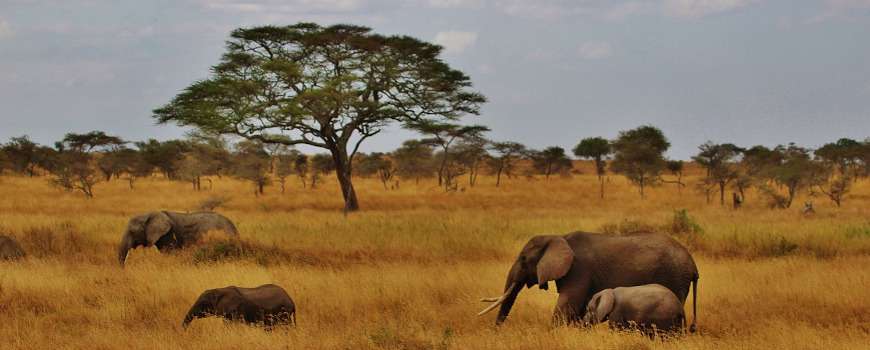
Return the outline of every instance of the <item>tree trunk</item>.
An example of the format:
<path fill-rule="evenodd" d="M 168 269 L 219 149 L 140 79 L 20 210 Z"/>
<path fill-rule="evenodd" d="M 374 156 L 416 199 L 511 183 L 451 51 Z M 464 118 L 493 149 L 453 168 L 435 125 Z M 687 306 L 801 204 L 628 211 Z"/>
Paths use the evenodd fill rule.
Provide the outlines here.
<path fill-rule="evenodd" d="M 356 193 L 352 181 L 352 169 L 347 152 L 343 149 L 337 147 L 330 150 L 336 167 L 336 175 L 341 189 L 345 204 L 344 209 L 345 213 L 359 210 L 359 205 Z"/>
<path fill-rule="evenodd" d="M 500 180 L 503 169 L 503 167 L 499 167 L 497 171 L 497 176 L 496 187 L 499 187 L 500 185 Z"/>
<path fill-rule="evenodd" d="M 603 177 L 599 175 L 598 177 L 600 185 L 600 199 L 604 199 L 604 179 Z"/>
<path fill-rule="evenodd" d="M 720 206 L 724 206 L 724 195 L 725 187 L 726 183 L 721 181 L 719 182 L 720 192 Z"/>

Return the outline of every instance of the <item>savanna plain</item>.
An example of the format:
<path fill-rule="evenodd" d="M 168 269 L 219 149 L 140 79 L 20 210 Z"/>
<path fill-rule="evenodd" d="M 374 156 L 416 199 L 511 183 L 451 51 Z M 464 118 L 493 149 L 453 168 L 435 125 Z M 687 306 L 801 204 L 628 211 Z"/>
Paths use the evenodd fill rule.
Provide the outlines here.
<path fill-rule="evenodd" d="M 188 184 L 154 178 L 138 181 L 132 191 L 122 179 L 99 184 L 92 199 L 53 188 L 44 177 L 0 176 L 0 231 L 17 239 L 29 255 L 20 262 L 0 262 L 0 340 L 3 349 L 244 349 L 726 349 L 868 349 L 870 332 L 870 180 L 861 180 L 839 208 L 821 198 L 814 198 L 816 214 L 803 215 L 797 205 L 788 210 L 769 209 L 761 195 L 750 192 L 742 209 L 719 206 L 717 195 L 709 205 L 702 194 L 668 184 L 648 190 L 645 200 L 622 177 L 610 176 L 604 200 L 599 198 L 597 178 L 589 172 L 567 178 L 507 179 L 497 188 L 492 177 L 481 177 L 476 186 L 448 194 L 429 180 L 417 184 L 407 180 L 397 189 L 385 190 L 378 180 L 356 179 L 362 211 L 345 216 L 338 185 L 330 178 L 313 190 L 290 184 L 284 193 L 271 186 L 263 196 L 254 196 L 249 184 L 226 178 L 214 180 L 211 190 L 193 191 Z M 637 334 L 612 332 L 603 324 L 589 330 L 550 324 L 556 291 L 523 290 L 506 324 L 496 328 L 493 315 L 475 316 L 485 305 L 477 299 L 500 295 L 507 271 L 520 248 L 533 234 L 566 233 L 577 230 L 611 233 L 649 230 L 671 234 L 690 249 L 699 267 L 698 332 L 667 341 L 651 341 Z M 232 219 L 240 230 L 241 242 L 223 242 L 214 237 L 201 245 L 171 254 L 161 254 L 151 247 L 132 250 L 123 270 L 116 261 L 116 247 L 130 216 L 158 209 L 192 211 L 211 198 L 226 199 L 216 210 Z M 196 321 L 185 331 L 180 325 L 185 312 L 203 290 L 230 285 L 250 287 L 267 283 L 282 285 L 298 303 L 298 326 L 269 331 L 210 318 Z"/>

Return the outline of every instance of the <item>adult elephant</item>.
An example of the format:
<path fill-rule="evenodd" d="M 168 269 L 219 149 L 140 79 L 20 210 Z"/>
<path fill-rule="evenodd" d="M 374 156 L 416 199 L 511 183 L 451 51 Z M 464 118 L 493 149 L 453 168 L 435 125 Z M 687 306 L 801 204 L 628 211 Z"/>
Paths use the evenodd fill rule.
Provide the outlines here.
<path fill-rule="evenodd" d="M 192 321 L 198 318 L 213 316 L 221 317 L 228 321 L 236 321 L 251 324 L 261 324 L 267 328 L 278 325 L 295 325 L 296 305 L 288 294 L 282 287 L 272 284 L 268 284 L 253 288 L 245 288 L 233 286 L 208 290 L 202 293 L 192 306 L 182 321 L 182 327 L 186 329 Z"/>
<path fill-rule="evenodd" d="M 233 237 L 238 237 L 238 232 L 234 224 L 227 217 L 211 212 L 183 213 L 164 211 L 158 211 L 133 217 L 129 221 L 118 248 L 118 256 L 119 262 L 123 267 L 129 250 L 141 246 L 149 247 L 153 245 L 162 252 L 181 247 L 197 242 L 206 231 L 222 231 Z"/>
<path fill-rule="evenodd" d="M 596 293 L 604 289 L 658 283 L 673 291 L 683 306 L 691 284 L 694 284 L 693 299 L 697 296 L 698 270 L 689 252 L 679 243 L 667 235 L 649 233 L 643 234 L 615 235 L 575 232 L 563 236 L 557 235 L 538 236 L 531 238 L 520 253 L 508 274 L 503 296 L 496 298 L 486 298 L 482 300 L 494 303 L 478 314 L 482 315 L 500 306 L 500 310 L 496 320 L 497 325 L 505 321 L 523 285 L 529 288 L 537 284 L 542 289 L 547 290 L 549 281 L 555 281 L 559 295 L 553 316 L 555 323 L 577 323 L 581 321 L 590 298 Z M 694 315 L 690 330 L 694 331 L 696 321 Z M 696 302 L 693 300 L 693 313 L 696 314 Z"/>

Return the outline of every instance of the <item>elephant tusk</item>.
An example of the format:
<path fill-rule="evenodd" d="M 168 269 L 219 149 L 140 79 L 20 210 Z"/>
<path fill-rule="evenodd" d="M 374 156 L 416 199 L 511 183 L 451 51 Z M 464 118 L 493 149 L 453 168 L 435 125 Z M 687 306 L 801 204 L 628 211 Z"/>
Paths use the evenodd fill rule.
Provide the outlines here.
<path fill-rule="evenodd" d="M 483 302 L 488 302 L 492 301 L 494 303 L 489 306 L 476 315 L 481 316 L 491 311 L 502 304 L 506 300 L 508 296 L 514 288 L 516 284 L 515 282 L 508 287 L 503 295 L 498 298 L 484 298 L 480 300 Z"/>
<path fill-rule="evenodd" d="M 481 297 L 480 302 L 494 302 L 498 301 L 499 298 L 497 297 L 494 297 L 490 298 L 482 298 Z"/>

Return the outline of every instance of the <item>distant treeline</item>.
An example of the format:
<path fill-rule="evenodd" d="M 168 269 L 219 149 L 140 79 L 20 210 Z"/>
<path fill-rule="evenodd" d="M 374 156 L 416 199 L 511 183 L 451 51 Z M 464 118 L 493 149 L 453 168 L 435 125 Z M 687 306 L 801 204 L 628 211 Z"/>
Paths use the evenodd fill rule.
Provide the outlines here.
<path fill-rule="evenodd" d="M 222 136 L 194 132 L 179 140 L 130 142 L 100 131 L 81 134 L 70 133 L 51 147 L 37 144 L 26 136 L 14 137 L 0 147 L 0 171 L 30 176 L 49 176 L 52 184 L 69 191 L 78 191 L 89 197 L 94 196 L 94 186 L 103 180 L 124 179 L 132 190 L 138 179 L 159 175 L 171 180 L 188 182 L 195 191 L 211 188 L 211 177 L 229 176 L 252 182 L 255 194 L 263 194 L 266 186 L 277 184 L 283 194 L 289 180 L 298 181 L 302 187 L 315 188 L 322 176 L 335 170 L 335 162 L 329 154 L 304 154 L 289 146 L 250 140 L 233 142 Z M 742 147 L 728 143 L 718 144 L 707 141 L 691 159 L 704 170 L 704 176 L 692 186 L 710 199 L 717 193 L 720 204 L 725 204 L 726 192 L 731 192 L 734 205 L 742 203 L 747 189 L 754 188 L 768 198 L 771 207 L 788 208 L 797 194 L 805 192 L 826 197 L 839 206 L 855 181 L 870 176 L 870 140 L 860 141 L 843 138 L 814 150 L 793 144 L 769 148 L 764 146 Z M 354 176 L 380 179 L 385 190 L 398 188 L 400 180 L 418 182 L 422 179 L 436 178 L 439 185 L 447 191 L 456 191 L 466 185 L 473 188 L 480 173 L 496 176 L 495 186 L 501 186 L 503 177 L 548 178 L 552 175 L 567 176 L 574 172 L 572 159 L 563 148 L 555 146 L 536 151 L 516 142 L 489 141 L 483 134 L 489 129 L 474 127 L 432 130 L 421 139 L 405 141 L 398 149 L 387 153 L 355 153 L 350 156 Z M 680 192 L 686 185 L 683 178 L 684 162 L 663 157 L 670 144 L 660 130 L 651 126 L 642 126 L 635 129 L 624 131 L 614 140 L 597 137 L 582 139 L 573 150 L 573 156 L 593 162 L 600 185 L 600 197 L 605 197 L 605 176 L 609 173 L 622 175 L 637 187 L 642 198 L 646 187 L 674 183 Z"/>

